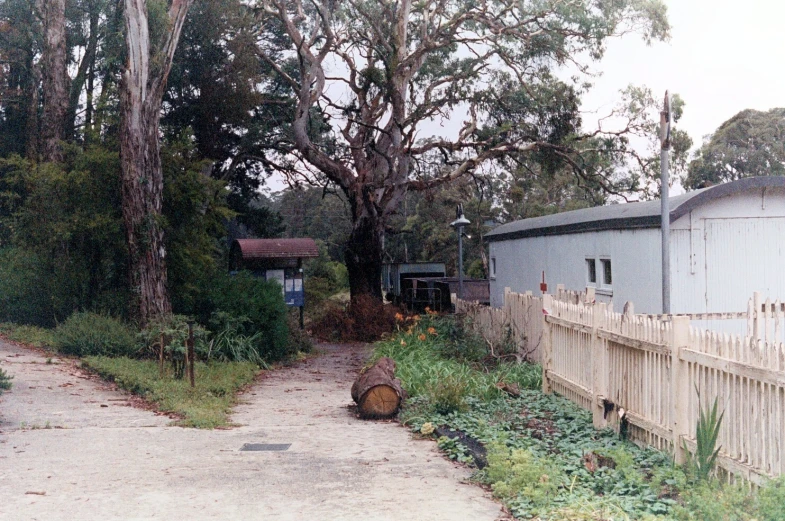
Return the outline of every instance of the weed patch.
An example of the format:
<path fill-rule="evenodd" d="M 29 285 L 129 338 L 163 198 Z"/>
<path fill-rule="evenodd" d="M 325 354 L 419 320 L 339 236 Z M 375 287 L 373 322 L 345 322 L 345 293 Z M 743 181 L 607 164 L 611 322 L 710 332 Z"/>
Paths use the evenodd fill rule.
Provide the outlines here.
<path fill-rule="evenodd" d="M 10 389 L 12 385 L 12 377 L 5 372 L 1 367 L 0 370 L 0 395 L 5 391 Z"/>
<path fill-rule="evenodd" d="M 205 428 L 214 428 L 228 425 L 228 414 L 231 408 L 236 402 L 236 392 L 254 380 L 258 367 L 251 363 L 230 362 L 224 363 L 197 363 L 195 368 L 196 376 L 196 388 L 191 388 L 187 380 L 174 378 L 169 373 L 160 378 L 158 365 L 155 361 L 135 360 L 124 358 L 112 358 L 100 356 L 84 358 L 84 365 L 104 378 L 115 382 L 120 387 L 155 403 L 162 412 L 175 414 L 181 417 L 177 424 L 188 427 Z"/>
<path fill-rule="evenodd" d="M 557 520 L 674 520 L 785 521 L 785 477 L 773 481 L 756 493 L 742 485 L 723 485 L 715 479 L 701 477 L 694 466 L 676 467 L 671 455 L 623 441 L 611 430 L 594 430 L 590 412 L 557 395 L 542 395 L 538 366 L 510 364 L 489 358 L 467 333 L 461 331 L 451 319 L 426 318 L 400 318 L 397 335 L 377 344 L 373 357 L 388 356 L 396 360 L 398 376 L 412 398 L 406 402 L 399 418 L 420 435 L 433 437 L 447 457 L 478 468 L 473 478 L 490 488 L 518 519 Z M 487 465 L 478 465 L 472 443 L 482 444 L 487 452 Z M 499 390 L 498 382 L 519 385 L 520 396 L 510 396 Z M 706 450 L 709 459 L 716 449 Z"/>

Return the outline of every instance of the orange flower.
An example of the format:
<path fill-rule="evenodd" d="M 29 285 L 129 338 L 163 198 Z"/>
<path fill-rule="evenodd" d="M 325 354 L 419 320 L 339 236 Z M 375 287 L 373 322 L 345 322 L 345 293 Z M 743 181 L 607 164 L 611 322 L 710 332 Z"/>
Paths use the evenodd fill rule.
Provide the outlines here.
<path fill-rule="evenodd" d="M 419 340 L 424 341 L 426 339 L 426 335 L 421 333 L 422 334 L 418 335 Z"/>
<path fill-rule="evenodd" d="M 400 313 L 396 313 L 395 316 L 395 320 L 398 322 L 402 322 L 404 319 L 403 315 Z"/>
<path fill-rule="evenodd" d="M 429 327 L 427 330 L 428 333 L 432 335 L 437 335 L 437 332 L 435 328 L 433 327 Z"/>
<path fill-rule="evenodd" d="M 415 322 L 417 322 L 419 321 L 421 317 L 419 315 L 415 315 L 410 318 Z"/>
<path fill-rule="evenodd" d="M 405 346 L 408 344 L 403 340 L 401 340 L 400 344 L 401 346 Z"/>

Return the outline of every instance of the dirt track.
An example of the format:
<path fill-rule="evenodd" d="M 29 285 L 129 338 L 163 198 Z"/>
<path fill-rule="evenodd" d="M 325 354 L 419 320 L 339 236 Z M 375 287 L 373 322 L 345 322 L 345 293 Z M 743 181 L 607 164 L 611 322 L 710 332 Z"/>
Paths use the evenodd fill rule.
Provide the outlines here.
<path fill-rule="evenodd" d="M 441 458 L 432 441 L 414 440 L 405 429 L 394 423 L 359 421 L 348 407 L 350 386 L 364 355 L 361 347 L 323 345 L 326 354 L 294 367 L 267 373 L 244 396 L 232 419 L 243 426 L 229 430 L 204 431 L 169 427 L 167 418 L 130 406 L 129 397 L 92 378 L 87 378 L 67 360 L 46 364 L 46 355 L 0 341 L 0 365 L 15 377 L 12 391 L 0 396 L 0 518 L 4 520 L 110 520 L 114 519 L 263 520 L 497 520 L 504 514 L 481 488 L 464 483 L 470 472 Z M 290 449 L 280 452 L 240 452 L 244 443 L 291 444 Z"/>

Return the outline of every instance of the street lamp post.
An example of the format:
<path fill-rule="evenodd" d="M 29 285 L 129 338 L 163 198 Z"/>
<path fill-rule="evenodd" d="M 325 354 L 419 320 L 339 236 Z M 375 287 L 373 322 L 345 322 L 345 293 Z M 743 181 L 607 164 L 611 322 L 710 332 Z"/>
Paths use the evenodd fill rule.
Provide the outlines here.
<path fill-rule="evenodd" d="M 458 278 L 459 282 L 458 295 L 458 299 L 463 299 L 463 247 L 462 243 L 463 235 L 463 228 L 471 223 L 464 215 L 462 204 L 458 204 L 456 210 L 456 220 L 449 225 L 457 230 L 458 238 Z"/>

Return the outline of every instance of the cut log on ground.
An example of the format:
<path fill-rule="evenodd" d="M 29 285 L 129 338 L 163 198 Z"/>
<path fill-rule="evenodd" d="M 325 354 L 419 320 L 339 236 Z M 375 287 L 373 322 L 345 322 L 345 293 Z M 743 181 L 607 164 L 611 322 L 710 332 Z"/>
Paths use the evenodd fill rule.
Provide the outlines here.
<path fill-rule="evenodd" d="M 351 393 L 353 400 L 357 403 L 361 418 L 389 418 L 398 413 L 402 402 L 406 397 L 406 393 L 402 388 L 400 380 L 394 377 L 395 362 L 387 357 L 383 357 L 359 376 L 352 386 Z"/>

